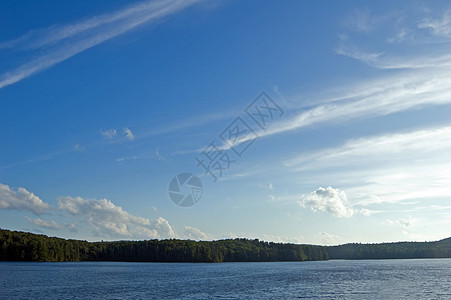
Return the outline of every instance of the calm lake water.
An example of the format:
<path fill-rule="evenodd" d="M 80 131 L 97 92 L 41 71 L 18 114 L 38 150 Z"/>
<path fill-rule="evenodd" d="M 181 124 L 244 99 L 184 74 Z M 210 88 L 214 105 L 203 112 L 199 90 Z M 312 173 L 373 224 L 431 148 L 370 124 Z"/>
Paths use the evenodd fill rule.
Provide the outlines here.
<path fill-rule="evenodd" d="M 35 263 L 13 262 L 0 262 L 0 299 L 75 299 L 79 298 L 104 299 L 241 299 L 343 298 L 350 299 L 451 299 L 451 259 L 420 259 L 418 260 L 385 260 L 298 262 L 197 264 L 187 263 L 132 263 L 110 262 Z"/>

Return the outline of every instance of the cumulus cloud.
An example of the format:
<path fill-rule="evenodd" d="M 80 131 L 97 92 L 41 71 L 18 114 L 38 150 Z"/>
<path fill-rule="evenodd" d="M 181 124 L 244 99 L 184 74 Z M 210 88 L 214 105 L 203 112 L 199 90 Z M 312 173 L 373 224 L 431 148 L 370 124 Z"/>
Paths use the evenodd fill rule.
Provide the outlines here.
<path fill-rule="evenodd" d="M 26 216 L 25 218 L 30 222 L 40 227 L 46 228 L 49 229 L 59 229 L 62 227 L 54 221 L 46 221 L 39 218 L 33 219 L 29 217 Z"/>
<path fill-rule="evenodd" d="M 354 210 L 349 204 L 345 192 L 341 190 L 332 188 L 330 186 L 326 188 L 320 187 L 316 190 L 305 196 L 301 196 L 301 200 L 299 202 L 301 206 L 305 206 L 310 207 L 313 211 L 317 211 L 326 212 L 331 214 L 337 217 L 350 217 L 354 214 Z"/>
<path fill-rule="evenodd" d="M 103 137 L 107 139 L 112 139 L 115 135 L 116 137 L 117 133 L 116 129 L 109 129 L 111 130 L 102 131 L 100 132 Z"/>
<path fill-rule="evenodd" d="M 160 217 L 155 220 L 156 221 L 151 221 L 151 225 L 150 223 L 151 228 L 155 228 L 155 229 L 160 237 L 169 238 L 175 238 L 176 236 L 175 232 L 173 231 L 172 227 L 167 220 L 161 217 Z"/>
<path fill-rule="evenodd" d="M 203 232 L 197 228 L 192 227 L 188 226 L 185 226 L 183 233 L 185 238 L 193 240 L 205 240 L 207 239 L 207 235 Z"/>
<path fill-rule="evenodd" d="M 161 217 L 155 220 L 152 220 L 130 214 L 121 207 L 116 205 L 107 199 L 96 200 L 94 199 L 85 199 L 81 197 L 61 197 L 57 199 L 58 203 L 58 209 L 69 213 L 86 221 L 93 226 L 96 234 L 115 237 L 136 238 L 172 238 L 176 235 L 168 221 Z"/>
<path fill-rule="evenodd" d="M 135 139 L 134 135 L 131 130 L 127 127 L 125 127 L 124 129 L 123 127 L 123 131 L 125 134 L 127 139 L 131 141 L 133 141 Z"/>
<path fill-rule="evenodd" d="M 7 185 L 0 183 L 0 209 L 24 210 L 28 210 L 36 214 L 40 214 L 47 213 L 50 209 L 49 204 L 42 201 L 39 197 L 32 193 L 21 187 L 18 188 L 17 191 L 12 189 Z"/>

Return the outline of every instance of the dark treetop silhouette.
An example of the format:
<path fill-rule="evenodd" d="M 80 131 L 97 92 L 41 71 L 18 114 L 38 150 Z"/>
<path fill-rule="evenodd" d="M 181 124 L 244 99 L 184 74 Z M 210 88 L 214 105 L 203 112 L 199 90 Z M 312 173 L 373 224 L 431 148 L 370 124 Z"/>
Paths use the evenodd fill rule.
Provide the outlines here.
<path fill-rule="evenodd" d="M 379 259 L 402 258 L 451 258 L 451 238 L 435 242 L 407 242 L 372 244 L 348 244 L 337 246 L 302 245 L 277 243 L 246 239 L 232 239 L 213 241 L 199 241 L 170 239 L 166 240 L 128 241 L 100 242 L 91 242 L 76 240 L 69 240 L 23 232 L 0 230 L 0 260 L 5 261 L 125 261 L 148 262 L 233 262 L 256 261 L 303 261 L 335 259 Z"/>

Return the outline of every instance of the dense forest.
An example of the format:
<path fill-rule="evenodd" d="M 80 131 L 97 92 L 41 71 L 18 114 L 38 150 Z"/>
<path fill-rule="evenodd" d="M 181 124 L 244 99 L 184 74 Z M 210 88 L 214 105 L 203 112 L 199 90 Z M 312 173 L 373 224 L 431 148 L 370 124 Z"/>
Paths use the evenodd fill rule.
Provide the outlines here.
<path fill-rule="evenodd" d="M 146 262 L 229 262 L 252 261 L 303 261 L 335 259 L 371 259 L 394 258 L 431 258 L 446 257 L 451 258 L 451 238 L 436 242 L 411 242 L 372 244 L 348 244 L 337 246 L 324 246 L 285 244 L 245 239 L 232 239 L 213 241 L 199 241 L 170 239 L 166 240 L 128 241 L 102 242 L 91 242 L 75 240 L 70 240 L 29 233 L 5 230 L 0 230 L 0 261 L 123 261 Z"/>
<path fill-rule="evenodd" d="M 391 243 L 369 244 L 358 244 L 354 243 L 337 246 L 328 247 L 328 254 L 330 259 L 394 259 L 417 258 L 451 258 L 451 237 L 440 241 L 432 242 L 403 242 Z"/>
<path fill-rule="evenodd" d="M 7 261 L 125 261 L 148 262 L 228 262 L 251 261 L 299 261 L 328 259 L 327 250 L 320 246 L 270 243 L 257 240 L 239 239 L 233 239 L 214 241 L 206 241 L 178 240 L 174 239 L 164 240 L 130 241 L 100 242 L 90 242 L 74 240 L 68 240 L 29 233 L 4 230 L 0 230 L 0 260 Z"/>

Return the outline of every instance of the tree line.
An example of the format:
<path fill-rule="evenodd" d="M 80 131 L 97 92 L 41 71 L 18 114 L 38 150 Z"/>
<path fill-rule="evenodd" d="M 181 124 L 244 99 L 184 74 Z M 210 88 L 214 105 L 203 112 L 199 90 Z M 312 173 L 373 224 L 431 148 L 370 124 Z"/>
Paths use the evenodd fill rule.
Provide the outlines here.
<path fill-rule="evenodd" d="M 299 261 L 328 259 L 327 250 L 321 246 L 286 244 L 246 239 L 231 239 L 215 241 L 200 241 L 169 239 L 165 240 L 129 241 L 99 242 L 91 242 L 75 240 L 69 240 L 30 233 L 5 230 L 0 230 L 0 260 L 5 261 L 122 261 L 145 262 L 222 262 L 267 261 Z"/>
<path fill-rule="evenodd" d="M 390 243 L 368 244 L 362 244 L 354 243 L 328 247 L 329 259 L 399 259 L 422 258 L 451 258 L 451 238 L 447 238 L 436 242 L 402 242 Z"/>
<path fill-rule="evenodd" d="M 431 258 L 446 257 L 451 258 L 451 238 L 436 242 L 411 242 L 372 244 L 348 244 L 337 246 L 323 246 L 288 244 L 259 241 L 258 239 L 230 239 L 214 241 L 201 241 L 170 239 L 164 240 L 97 242 L 91 242 L 76 240 L 69 240 L 23 232 L 4 230 L 0 229 L 0 261 L 122 261 L 145 262 L 241 262 L 274 261 L 306 261 L 336 259 L 377 259 L 400 258 Z"/>

